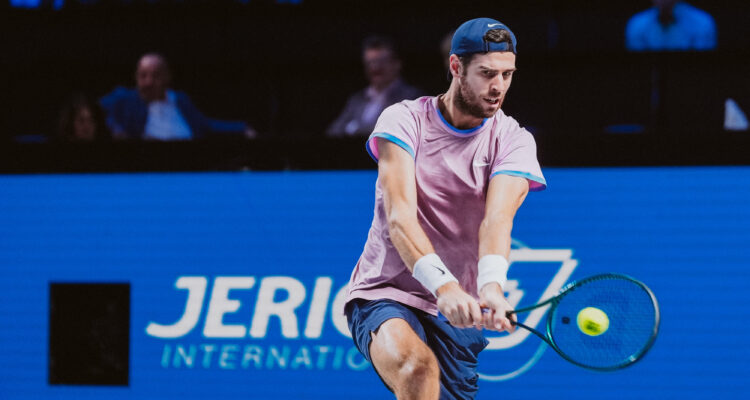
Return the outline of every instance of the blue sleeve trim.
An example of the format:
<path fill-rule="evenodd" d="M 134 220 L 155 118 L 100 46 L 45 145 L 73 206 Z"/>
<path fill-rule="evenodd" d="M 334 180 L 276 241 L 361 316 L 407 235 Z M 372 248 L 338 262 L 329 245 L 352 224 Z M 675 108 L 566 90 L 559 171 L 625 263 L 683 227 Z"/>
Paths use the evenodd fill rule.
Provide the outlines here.
<path fill-rule="evenodd" d="M 538 185 L 530 185 L 530 191 L 540 191 L 546 189 L 547 185 L 546 181 L 544 178 L 533 175 L 527 172 L 519 171 L 505 170 L 501 170 L 495 172 L 491 174 L 490 179 L 495 176 L 500 174 L 521 177 L 536 183 Z"/>
<path fill-rule="evenodd" d="M 373 151 L 371 147 L 371 142 L 376 138 L 382 138 L 390 141 L 394 143 L 405 150 L 415 159 L 415 154 L 413 149 L 405 142 L 397 137 L 387 133 L 379 132 L 371 135 L 366 144 L 366 148 L 368 153 L 376 162 L 379 161 Z"/>

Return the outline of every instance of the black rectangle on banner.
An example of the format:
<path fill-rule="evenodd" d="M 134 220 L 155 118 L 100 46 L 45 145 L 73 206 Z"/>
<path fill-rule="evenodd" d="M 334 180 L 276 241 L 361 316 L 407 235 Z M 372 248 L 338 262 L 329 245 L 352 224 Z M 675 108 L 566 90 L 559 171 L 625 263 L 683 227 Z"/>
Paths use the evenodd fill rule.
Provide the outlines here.
<path fill-rule="evenodd" d="M 49 384 L 77 385 L 128 385 L 129 379 L 130 283 L 50 283 L 49 288 L 50 309 L 49 316 L 49 335 L 48 380 Z"/>

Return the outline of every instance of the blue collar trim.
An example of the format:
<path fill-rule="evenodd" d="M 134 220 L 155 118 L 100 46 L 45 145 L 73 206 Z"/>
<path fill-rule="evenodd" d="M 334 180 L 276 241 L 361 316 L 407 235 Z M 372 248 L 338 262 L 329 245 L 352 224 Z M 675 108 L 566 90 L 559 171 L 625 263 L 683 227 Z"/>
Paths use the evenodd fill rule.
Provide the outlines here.
<path fill-rule="evenodd" d="M 484 118 L 479 126 L 472 128 L 468 129 L 464 129 L 464 130 L 456 128 L 447 121 L 446 121 L 441 112 L 438 104 L 436 103 L 435 108 L 439 117 L 444 124 L 452 131 L 462 135 L 465 135 L 473 133 L 482 128 L 487 120 L 487 118 Z"/>

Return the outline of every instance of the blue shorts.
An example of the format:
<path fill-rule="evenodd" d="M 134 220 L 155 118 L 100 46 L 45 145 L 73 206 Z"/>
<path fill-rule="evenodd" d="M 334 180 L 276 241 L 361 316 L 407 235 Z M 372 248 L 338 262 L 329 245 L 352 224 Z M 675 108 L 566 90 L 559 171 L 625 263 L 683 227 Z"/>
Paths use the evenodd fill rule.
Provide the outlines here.
<path fill-rule="evenodd" d="M 387 319 L 398 318 L 405 320 L 422 340 L 431 348 L 437 359 L 440 370 L 440 399 L 473 399 L 478 389 L 477 359 L 479 352 L 487 346 L 488 342 L 480 331 L 474 328 L 457 328 L 449 324 L 445 317 L 438 317 L 395 301 L 386 299 L 369 301 L 361 299 L 356 299 L 349 302 L 345 308 L 348 324 L 356 346 L 366 359 L 371 362 L 369 348 L 371 341 L 371 332 L 375 332 Z"/>

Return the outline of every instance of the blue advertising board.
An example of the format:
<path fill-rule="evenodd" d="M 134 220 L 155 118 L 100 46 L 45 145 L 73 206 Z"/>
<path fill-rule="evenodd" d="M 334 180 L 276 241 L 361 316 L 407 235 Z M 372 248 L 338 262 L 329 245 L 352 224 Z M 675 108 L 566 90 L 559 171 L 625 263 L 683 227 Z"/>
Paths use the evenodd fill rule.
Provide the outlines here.
<path fill-rule="evenodd" d="M 0 399 L 197 399 L 227 397 L 260 399 L 381 398 L 392 397 L 352 343 L 341 311 L 344 288 L 363 246 L 373 215 L 375 172 L 281 172 L 0 176 Z M 555 293 L 566 282 L 602 272 L 621 272 L 642 280 L 655 292 L 662 310 L 661 332 L 651 352 L 640 363 L 614 373 L 591 372 L 567 363 L 534 336 L 520 330 L 513 334 L 487 333 L 491 345 L 480 355 L 480 398 L 506 398 L 661 399 L 743 398 L 750 389 L 750 375 L 745 367 L 750 351 L 744 336 L 750 326 L 746 289 L 750 283 L 750 271 L 746 261 L 750 247 L 750 167 L 672 167 L 668 168 L 615 168 L 545 169 L 549 190 L 530 194 L 516 217 L 508 290 L 509 301 L 518 306 L 530 305 Z M 50 384 L 49 371 L 50 284 L 63 283 L 128 283 L 130 288 L 129 378 L 126 386 Z M 538 325 L 543 315 L 533 313 L 523 317 L 526 324 Z"/>

